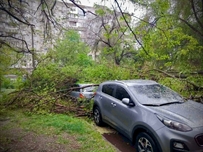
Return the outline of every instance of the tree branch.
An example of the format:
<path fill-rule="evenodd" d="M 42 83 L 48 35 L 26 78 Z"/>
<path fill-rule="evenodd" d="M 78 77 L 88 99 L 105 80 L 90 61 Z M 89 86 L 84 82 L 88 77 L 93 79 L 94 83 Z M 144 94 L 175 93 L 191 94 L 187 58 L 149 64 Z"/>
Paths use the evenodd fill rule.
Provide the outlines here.
<path fill-rule="evenodd" d="M 29 53 L 33 54 L 32 50 L 31 52 L 26 41 L 22 39 L 14 37 L 15 36 L 2 35 L 1 33 L 0 37 L 9 38 L 15 39 L 24 43 Z"/>
<path fill-rule="evenodd" d="M 86 13 L 86 11 L 80 6 L 76 3 L 75 2 L 74 0 L 70 0 L 73 4 L 83 11 L 84 16 Z M 62 0 L 62 1 L 63 1 L 64 0 Z"/>
<path fill-rule="evenodd" d="M 4 11 L 13 18 L 22 23 L 29 26 L 33 26 L 35 25 L 28 23 L 30 22 L 25 22 L 20 19 L 16 16 L 11 13 L 11 12 L 6 9 L 1 5 L 0 10 L 3 10 Z"/>
<path fill-rule="evenodd" d="M 203 37 L 203 33 L 202 33 L 199 31 L 193 26 L 185 20 L 179 17 L 178 18 L 178 19 L 185 23 L 187 25 L 194 31 L 202 37 Z"/>
<path fill-rule="evenodd" d="M 180 77 L 175 76 L 168 73 L 164 71 L 158 69 L 154 69 L 152 70 L 157 71 L 164 74 L 165 75 L 172 78 L 179 78 L 179 79 L 188 83 L 192 85 L 195 89 L 199 90 L 200 88 L 202 91 L 203 87 L 203 86 L 199 86 L 194 83 L 189 81 L 185 79 L 180 79 Z"/>
<path fill-rule="evenodd" d="M 203 29 L 203 25 L 200 21 L 197 15 L 194 4 L 194 0 L 191 0 L 191 4 L 192 8 L 195 18 L 199 25 L 200 25 L 201 29 Z"/>
<path fill-rule="evenodd" d="M 54 2 L 51 8 L 51 13 L 53 17 L 54 15 L 53 10 L 56 4 L 56 0 L 54 0 Z"/>
<path fill-rule="evenodd" d="M 115 0 L 116 3 L 122 15 L 122 17 L 123 17 L 125 22 L 129 29 L 132 33 L 133 34 L 135 39 L 141 47 L 142 48 L 146 55 L 151 56 L 149 54 L 142 44 L 138 39 L 137 36 L 132 29 L 129 24 L 125 17 L 123 12 L 120 6 L 121 5 L 119 5 L 117 0 Z"/>

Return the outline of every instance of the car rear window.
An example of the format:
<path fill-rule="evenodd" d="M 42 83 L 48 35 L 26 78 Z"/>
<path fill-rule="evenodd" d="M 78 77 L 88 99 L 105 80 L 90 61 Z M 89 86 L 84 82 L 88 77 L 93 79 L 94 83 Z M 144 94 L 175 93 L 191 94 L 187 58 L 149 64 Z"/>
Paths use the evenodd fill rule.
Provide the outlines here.
<path fill-rule="evenodd" d="M 83 88 L 83 92 L 94 92 L 96 89 L 96 87 L 93 86 L 89 87 Z"/>
<path fill-rule="evenodd" d="M 73 92 L 74 91 L 80 92 L 80 86 L 78 84 L 74 84 L 73 86 L 72 84 L 72 88 L 74 88 Z"/>

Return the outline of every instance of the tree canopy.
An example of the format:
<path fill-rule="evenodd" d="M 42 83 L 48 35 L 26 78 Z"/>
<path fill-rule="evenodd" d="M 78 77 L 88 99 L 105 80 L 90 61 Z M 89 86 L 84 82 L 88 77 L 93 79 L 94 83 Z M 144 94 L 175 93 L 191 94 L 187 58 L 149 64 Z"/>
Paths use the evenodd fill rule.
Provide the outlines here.
<path fill-rule="evenodd" d="M 94 5 L 95 13 L 84 9 L 78 2 L 70 0 L 71 4 L 81 10 L 84 14 L 89 13 L 94 17 L 87 25 L 87 33 L 90 42 L 82 40 L 79 33 L 72 28 L 64 27 L 60 24 L 59 20 L 54 14 L 54 9 L 58 6 L 56 0 L 40 0 L 33 9 L 43 14 L 42 20 L 44 24 L 44 32 L 32 29 L 28 35 L 31 36 L 35 33 L 44 35 L 44 44 L 54 44 L 53 47 L 48 47 L 46 55 L 37 54 L 32 44 L 26 43 L 26 39 L 17 38 L 11 35 L 0 34 L 1 42 L 1 51 L 8 53 L 12 50 L 18 53 L 31 53 L 37 61 L 37 68 L 30 74 L 26 83 L 23 87 L 30 89 L 39 96 L 49 95 L 45 98 L 44 103 L 52 99 L 52 91 L 56 100 L 65 96 L 58 96 L 60 90 L 70 86 L 70 84 L 78 82 L 84 82 L 99 83 L 106 80 L 119 79 L 152 79 L 168 86 L 182 94 L 187 98 L 197 98 L 202 101 L 203 79 L 203 62 L 202 58 L 203 54 L 203 18 L 203 2 L 199 0 L 157 0 L 153 1 L 141 0 L 130 0 L 135 10 L 142 6 L 142 14 L 133 14 L 129 12 L 122 7 L 125 0 L 115 1 L 111 8 L 104 6 Z M 20 12 L 29 10 L 30 3 L 23 1 L 4 0 L 0 2 L 0 10 L 4 12 L 11 18 L 12 22 L 11 27 L 14 25 L 19 27 L 19 33 L 23 31 L 21 25 L 30 27 L 34 27 L 34 22 L 28 22 L 27 18 Z M 9 39 L 14 39 L 21 42 L 22 46 L 15 47 L 9 43 Z M 58 36 L 54 37 L 51 28 L 60 29 Z M 97 54 L 96 60 L 92 60 L 88 55 L 89 52 Z M 67 3 L 62 0 L 63 7 L 68 8 Z M 1 62 L 7 67 L 9 61 Z M 40 103 L 42 98 L 37 98 Z"/>

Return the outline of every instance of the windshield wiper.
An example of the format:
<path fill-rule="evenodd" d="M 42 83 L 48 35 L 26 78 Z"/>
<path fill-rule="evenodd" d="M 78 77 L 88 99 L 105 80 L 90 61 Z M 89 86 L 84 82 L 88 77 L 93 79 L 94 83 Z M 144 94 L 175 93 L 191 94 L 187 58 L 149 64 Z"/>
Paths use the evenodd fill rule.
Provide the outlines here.
<path fill-rule="evenodd" d="M 177 101 L 173 101 L 175 102 L 171 102 L 160 104 L 158 105 L 161 106 L 172 104 L 181 104 L 185 102 Z"/>
<path fill-rule="evenodd" d="M 173 101 L 175 102 L 171 102 L 159 104 L 142 104 L 145 106 L 162 106 L 172 104 L 178 104 L 176 103 L 180 104 L 184 102 L 178 101 Z"/>
<path fill-rule="evenodd" d="M 143 104 L 141 105 L 148 106 L 161 106 L 158 104 Z"/>

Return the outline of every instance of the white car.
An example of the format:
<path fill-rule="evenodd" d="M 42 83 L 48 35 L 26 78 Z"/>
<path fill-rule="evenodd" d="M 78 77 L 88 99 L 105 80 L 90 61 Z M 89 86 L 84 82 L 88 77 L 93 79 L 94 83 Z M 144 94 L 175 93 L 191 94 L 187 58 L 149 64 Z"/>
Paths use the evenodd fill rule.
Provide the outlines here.
<path fill-rule="evenodd" d="M 71 96 L 77 98 L 86 99 L 90 99 L 94 97 L 96 90 L 96 86 L 93 85 L 95 84 L 76 84 L 75 86 L 74 84 L 73 91 L 71 91 Z"/>

